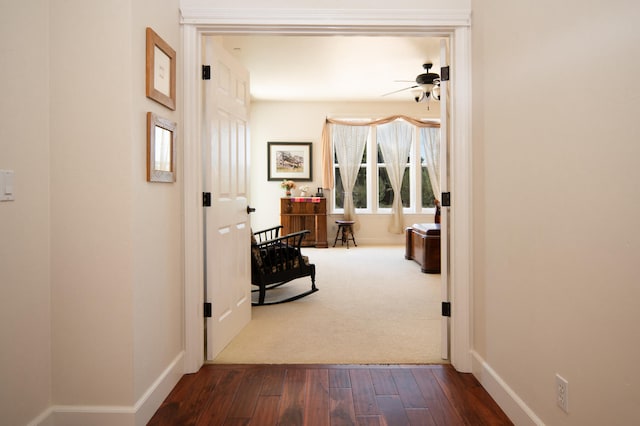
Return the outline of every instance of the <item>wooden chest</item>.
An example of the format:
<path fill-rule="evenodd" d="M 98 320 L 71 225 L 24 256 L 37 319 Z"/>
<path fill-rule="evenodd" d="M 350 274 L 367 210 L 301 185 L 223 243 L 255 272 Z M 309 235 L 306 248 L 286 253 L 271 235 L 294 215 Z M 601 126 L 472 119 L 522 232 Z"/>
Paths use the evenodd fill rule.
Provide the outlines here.
<path fill-rule="evenodd" d="M 441 273 L 440 240 L 440 224 L 432 224 L 426 223 L 424 224 L 415 224 L 406 229 L 406 245 L 405 258 L 414 260 L 421 265 L 421 271 L 427 273 Z"/>

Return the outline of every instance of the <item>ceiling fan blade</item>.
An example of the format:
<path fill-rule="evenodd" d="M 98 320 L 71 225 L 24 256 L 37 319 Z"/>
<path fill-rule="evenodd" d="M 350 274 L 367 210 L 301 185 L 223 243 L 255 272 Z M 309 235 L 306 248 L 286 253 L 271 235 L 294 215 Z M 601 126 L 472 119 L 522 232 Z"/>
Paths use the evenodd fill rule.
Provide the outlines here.
<path fill-rule="evenodd" d="M 416 85 L 407 87 L 401 89 L 386 93 L 380 96 L 382 96 L 382 97 L 393 94 L 418 87 L 419 86 Z"/>
<path fill-rule="evenodd" d="M 415 83 L 415 80 L 394 80 L 394 82 L 400 82 Z"/>

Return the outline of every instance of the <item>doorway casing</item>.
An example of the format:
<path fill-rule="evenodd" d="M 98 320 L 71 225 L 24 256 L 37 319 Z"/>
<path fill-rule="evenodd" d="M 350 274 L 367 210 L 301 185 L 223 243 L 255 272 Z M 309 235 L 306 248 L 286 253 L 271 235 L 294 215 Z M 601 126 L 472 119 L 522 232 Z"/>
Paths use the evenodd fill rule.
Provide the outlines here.
<path fill-rule="evenodd" d="M 181 18 L 183 37 L 183 139 L 184 143 L 183 160 L 184 203 L 183 210 L 184 253 L 185 373 L 194 373 L 204 364 L 203 275 L 203 237 L 201 132 L 201 116 L 202 94 L 198 71 L 201 67 L 201 39 L 203 34 L 288 35 L 365 35 L 427 36 L 448 37 L 451 54 L 450 178 L 451 197 L 449 274 L 451 286 L 450 359 L 454 367 L 460 372 L 470 372 L 472 359 L 471 310 L 472 215 L 471 190 L 472 163 L 471 148 L 471 75 L 470 10 L 367 10 L 285 9 L 198 9 L 181 8 Z"/>

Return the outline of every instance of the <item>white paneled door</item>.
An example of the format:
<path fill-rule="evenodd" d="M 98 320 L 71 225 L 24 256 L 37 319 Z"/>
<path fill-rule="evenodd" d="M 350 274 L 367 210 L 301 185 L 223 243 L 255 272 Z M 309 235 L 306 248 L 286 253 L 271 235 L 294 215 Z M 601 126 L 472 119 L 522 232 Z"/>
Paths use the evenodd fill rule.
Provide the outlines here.
<path fill-rule="evenodd" d="M 210 80 L 203 80 L 203 118 L 202 122 L 203 190 L 211 194 L 211 206 L 204 209 L 205 250 L 205 301 L 212 304 L 212 317 L 206 319 L 206 348 L 207 360 L 213 360 L 248 323 L 251 318 L 250 249 L 250 224 L 247 210 L 248 202 L 249 131 L 248 126 L 249 104 L 249 73 L 222 46 L 215 36 L 204 35 L 202 40 L 203 50 L 203 64 L 210 66 Z"/>

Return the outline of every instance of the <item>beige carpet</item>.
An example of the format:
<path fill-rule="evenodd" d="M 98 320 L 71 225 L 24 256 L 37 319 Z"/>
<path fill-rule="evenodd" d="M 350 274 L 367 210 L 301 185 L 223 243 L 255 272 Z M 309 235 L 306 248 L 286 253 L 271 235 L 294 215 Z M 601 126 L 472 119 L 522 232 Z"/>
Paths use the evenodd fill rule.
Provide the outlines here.
<path fill-rule="evenodd" d="M 417 263 L 404 259 L 404 246 L 361 246 L 348 248 L 338 247 L 327 249 L 303 248 L 303 254 L 308 255 L 317 270 L 316 281 L 319 291 L 300 300 L 283 304 L 252 308 L 252 322 L 223 350 L 214 363 L 327 363 L 348 364 L 443 363 L 440 354 L 440 275 L 424 274 Z M 310 280 L 306 278 L 282 286 L 282 293 L 310 288 Z"/>

